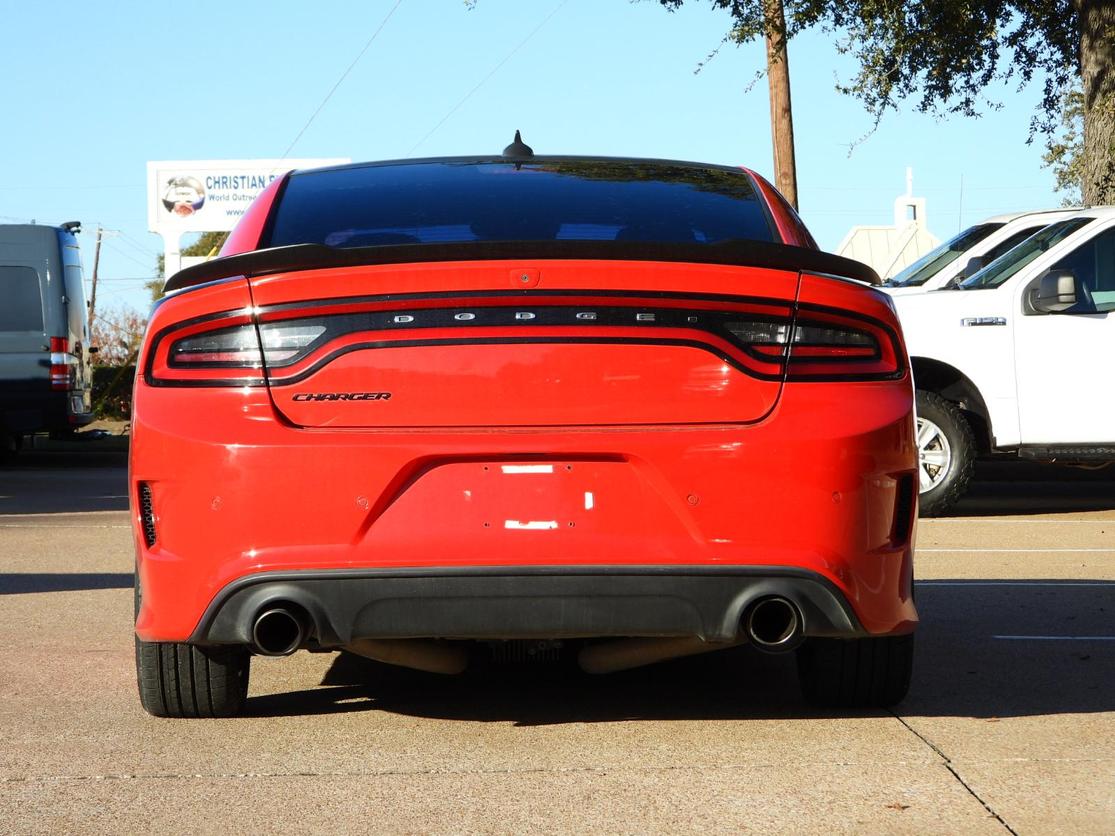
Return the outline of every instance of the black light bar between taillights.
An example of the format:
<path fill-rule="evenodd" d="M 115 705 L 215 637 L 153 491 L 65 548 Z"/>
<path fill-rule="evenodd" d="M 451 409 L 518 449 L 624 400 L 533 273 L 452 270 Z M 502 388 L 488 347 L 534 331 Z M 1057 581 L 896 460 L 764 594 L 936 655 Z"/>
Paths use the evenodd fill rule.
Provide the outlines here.
<path fill-rule="evenodd" d="M 162 331 L 153 342 L 144 375 L 152 385 L 283 385 L 300 381 L 344 352 L 408 346 L 544 342 L 673 344 L 705 349 L 743 373 L 761 380 L 813 381 L 894 379 L 906 371 L 897 337 L 886 324 L 847 312 L 804 306 L 796 313 L 789 303 L 762 299 L 681 296 L 625 297 L 583 291 L 564 295 L 490 295 L 467 298 L 444 296 L 405 299 L 333 300 L 248 312 L 231 312 Z"/>

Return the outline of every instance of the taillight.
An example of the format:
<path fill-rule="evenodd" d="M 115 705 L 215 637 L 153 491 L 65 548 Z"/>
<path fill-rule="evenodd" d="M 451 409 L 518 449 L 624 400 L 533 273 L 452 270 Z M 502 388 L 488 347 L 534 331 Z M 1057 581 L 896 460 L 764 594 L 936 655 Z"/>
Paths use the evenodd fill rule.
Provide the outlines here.
<path fill-rule="evenodd" d="M 59 337 L 50 337 L 50 383 L 53 390 L 67 391 L 75 387 L 76 380 L 76 370 L 73 359 L 69 353 L 69 342 L 67 338 Z"/>
<path fill-rule="evenodd" d="M 773 359 L 786 359 L 788 381 L 814 381 L 858 379 L 882 379 L 901 376 L 902 370 L 901 356 L 895 336 L 883 325 L 872 320 L 852 320 L 843 315 L 826 312 L 807 311 L 799 313 L 794 323 L 782 322 L 727 322 L 727 329 L 753 353 Z"/>
<path fill-rule="evenodd" d="M 801 381 L 848 380 L 852 379 L 871 380 L 899 378 L 904 372 L 904 361 L 897 335 L 886 325 L 873 319 L 851 317 L 844 313 L 803 309 L 796 316 L 794 337 L 789 352 L 787 379 Z"/>
<path fill-rule="evenodd" d="M 277 322 L 260 325 L 258 338 L 255 327 L 251 324 L 205 332 L 172 342 L 169 354 L 169 365 L 196 368 L 260 368 L 265 361 L 267 365 L 281 364 L 297 356 L 327 330 L 322 324 L 292 324 Z M 263 344 L 261 356 L 259 337 Z"/>
<path fill-rule="evenodd" d="M 326 332 L 327 328 L 320 320 L 296 322 L 273 322 L 265 323 L 260 326 L 260 336 L 262 341 L 264 358 L 268 366 L 286 363 L 300 356 L 320 337 Z"/>
<path fill-rule="evenodd" d="M 900 377 L 904 370 L 897 335 L 881 321 L 834 309 L 804 307 L 795 314 L 791 303 L 781 301 L 657 296 L 648 298 L 571 294 L 457 299 L 413 299 L 339 300 L 327 306 L 315 305 L 309 317 L 289 308 L 239 311 L 192 320 L 157 334 L 147 359 L 146 380 L 155 385 L 239 386 L 289 383 L 346 352 L 390 347 L 572 341 L 576 342 L 672 344 L 703 348 L 747 375 L 768 381 L 878 380 Z"/>
<path fill-rule="evenodd" d="M 155 337 L 145 365 L 145 375 L 149 383 L 167 385 L 230 386 L 263 385 L 262 359 L 256 328 L 247 311 L 195 320 L 167 329 Z"/>
<path fill-rule="evenodd" d="M 261 366 L 260 348 L 254 325 L 249 324 L 236 327 L 204 332 L 171 343 L 169 355 L 169 365 L 196 368 L 226 368 L 230 367 L 257 368 Z"/>

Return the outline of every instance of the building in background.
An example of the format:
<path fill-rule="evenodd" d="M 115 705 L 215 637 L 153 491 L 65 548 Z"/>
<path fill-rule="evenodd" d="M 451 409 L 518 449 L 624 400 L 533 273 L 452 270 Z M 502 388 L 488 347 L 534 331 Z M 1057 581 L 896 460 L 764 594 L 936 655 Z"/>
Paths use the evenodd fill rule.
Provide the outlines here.
<path fill-rule="evenodd" d="M 857 225 L 850 230 L 837 248 L 837 254 L 869 264 L 883 279 L 889 278 L 939 245 L 941 241 L 928 230 L 925 198 L 913 196 L 912 179 L 912 168 L 906 168 L 906 193 L 895 199 L 894 206 L 894 222 L 893 226 L 873 225 Z"/>

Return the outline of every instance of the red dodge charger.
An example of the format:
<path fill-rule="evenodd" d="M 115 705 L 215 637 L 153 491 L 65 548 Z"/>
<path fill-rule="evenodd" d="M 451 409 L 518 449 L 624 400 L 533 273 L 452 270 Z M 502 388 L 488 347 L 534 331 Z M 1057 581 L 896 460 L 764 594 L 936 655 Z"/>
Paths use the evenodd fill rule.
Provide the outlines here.
<path fill-rule="evenodd" d="M 148 325 L 135 392 L 130 477 L 136 551 L 136 660 L 142 705 L 158 716 L 228 716 L 245 704 L 251 655 L 345 650 L 390 663 L 448 674 L 462 671 L 476 655 L 531 643 L 564 648 L 587 672 L 602 673 L 746 643 L 770 652 L 794 652 L 805 699 L 827 706 L 883 706 L 902 700 L 909 684 L 916 616 L 911 582 L 917 482 L 911 378 L 898 320 L 870 269 L 820 251 L 796 214 L 769 184 L 749 170 L 673 161 L 536 156 L 518 140 L 500 156 L 405 160 L 295 172 L 275 181 L 248 210 L 217 259 L 173 275 Z"/>

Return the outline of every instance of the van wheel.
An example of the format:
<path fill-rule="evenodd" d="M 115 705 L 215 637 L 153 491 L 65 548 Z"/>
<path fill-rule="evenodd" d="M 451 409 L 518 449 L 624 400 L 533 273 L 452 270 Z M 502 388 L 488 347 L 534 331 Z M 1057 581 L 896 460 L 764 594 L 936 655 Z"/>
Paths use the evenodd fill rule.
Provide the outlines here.
<path fill-rule="evenodd" d="M 966 492 L 972 477 L 975 454 L 975 439 L 971 426 L 958 407 L 933 392 L 918 390 L 916 394 L 917 432 L 920 512 L 922 516 L 940 516 L 946 514 Z"/>
<path fill-rule="evenodd" d="M 797 650 L 797 667 L 803 695 L 811 705 L 828 708 L 882 708 L 895 705 L 905 697 L 909 689 L 914 649 L 913 634 L 898 636 L 874 637 L 851 639 L 810 638 Z"/>
<path fill-rule="evenodd" d="M 137 681 L 141 703 L 146 711 L 156 717 L 191 718 L 202 717 L 231 717 L 240 712 L 246 699 L 250 668 L 250 655 L 245 647 L 200 647 L 182 643 L 145 642 L 135 637 Z M 137 575 L 135 601 L 138 615 L 140 595 Z"/>

